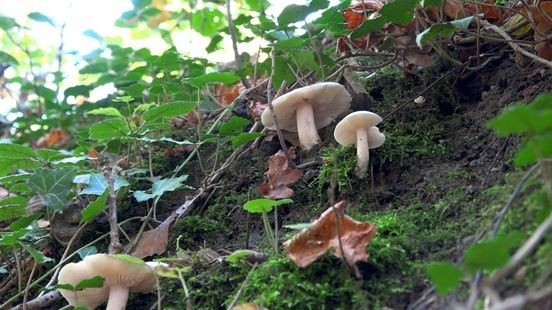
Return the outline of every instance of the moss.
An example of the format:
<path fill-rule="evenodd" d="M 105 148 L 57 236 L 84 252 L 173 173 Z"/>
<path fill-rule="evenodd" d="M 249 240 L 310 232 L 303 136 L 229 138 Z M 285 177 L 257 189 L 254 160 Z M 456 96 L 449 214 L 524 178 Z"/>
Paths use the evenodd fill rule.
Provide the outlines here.
<path fill-rule="evenodd" d="M 312 185 L 315 185 L 320 195 L 323 196 L 324 188 L 334 180 L 337 188 L 340 193 L 349 193 L 353 190 L 351 173 L 356 165 L 357 159 L 355 149 L 351 147 L 340 147 L 334 148 L 332 147 L 322 148 L 322 161 L 323 165 L 321 167 L 318 175 Z"/>
<path fill-rule="evenodd" d="M 251 273 L 250 280 L 245 287 L 241 300 L 245 302 L 254 302 L 270 309 L 365 309 L 369 301 L 361 290 L 360 282 L 352 277 L 346 267 L 341 260 L 328 256 L 305 269 L 300 269 L 292 262 L 286 258 L 273 258 Z M 227 304 L 231 301 L 227 299 Z"/>
<path fill-rule="evenodd" d="M 177 236 L 179 242 L 178 247 L 186 249 L 194 249 L 203 246 L 204 241 L 212 242 L 219 235 L 225 235 L 225 226 L 214 220 L 207 218 L 202 218 L 196 215 L 188 216 L 181 219 L 175 224 L 171 232 L 171 236 Z"/>

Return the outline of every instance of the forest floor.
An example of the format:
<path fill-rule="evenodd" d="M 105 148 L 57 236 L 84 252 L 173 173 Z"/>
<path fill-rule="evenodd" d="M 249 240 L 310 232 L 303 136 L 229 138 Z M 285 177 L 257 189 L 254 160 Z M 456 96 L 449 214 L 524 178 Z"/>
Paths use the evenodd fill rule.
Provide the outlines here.
<path fill-rule="evenodd" d="M 368 263 L 360 263 L 361 279 L 356 278 L 340 259 L 329 256 L 307 268 L 301 270 L 281 254 L 252 271 L 250 265 L 230 264 L 204 258 L 213 250 L 220 255 L 248 247 L 261 252 L 270 248 L 264 234 L 261 216 L 248 214 L 241 206 L 250 199 L 261 197 L 256 188 L 264 181 L 264 174 L 268 168 L 266 158 L 276 152 L 280 146 L 274 141 L 266 141 L 235 162 L 222 176 L 214 192 L 192 215 L 183 218 L 171 229 L 168 256 L 191 261 L 192 268 L 187 276 L 193 309 L 214 309 L 227 307 L 245 281 L 240 301 L 252 302 L 270 309 L 352 309 L 381 308 L 448 309 L 455 302 L 467 299 L 468 285 L 463 286 L 445 299 L 439 298 L 432 288 L 425 271 L 428 263 L 440 261 L 460 262 L 466 248 L 489 232 L 491 225 L 499 210 L 509 197 L 524 172 L 512 165 L 512 154 L 520 143 L 517 139 L 500 137 L 486 127 L 487 122 L 512 102 L 530 102 L 537 93 L 552 90 L 549 78 L 536 67 L 519 68 L 512 59 L 502 58 L 476 72 L 438 68 L 423 73 L 427 80 L 392 69 L 385 69 L 370 77 L 361 77 L 372 99 L 373 111 L 385 118 L 379 129 L 387 136 L 385 145 L 371 151 L 371 175 L 365 180 L 356 179 L 349 173 L 355 159 L 354 149 L 337 148 L 332 139 L 333 125 L 322 131 L 322 145 L 308 152 L 298 151 L 297 164 L 325 158 L 326 165 L 308 169 L 301 180 L 291 186 L 295 192 L 292 205 L 281 208 L 279 215 L 279 226 L 313 221 L 329 204 L 332 195 L 347 202 L 347 214 L 358 220 L 370 222 L 377 227 L 377 233 L 367 249 L 370 255 Z M 540 210 L 524 205 L 525 198 L 516 200 L 498 232 L 507 233 L 513 229 L 534 229 L 532 220 Z M 183 309 L 182 287 L 172 284 L 164 288 L 166 309 Z M 193 192 L 177 191 L 163 196 L 162 205 L 171 211 Z M 170 158 L 157 157 L 155 165 L 170 172 L 187 154 Z M 530 181 L 522 189 L 520 197 L 533 196 L 538 186 Z M 330 176 L 327 169 L 336 171 L 336 193 L 328 195 Z M 138 297 L 130 301 L 131 309 L 156 300 Z M 200 158 L 211 160 L 213 151 L 207 147 L 200 150 Z M 294 231 L 284 230 L 279 240 L 288 240 Z M 202 176 L 189 171 L 190 180 L 198 181 Z M 412 99 L 423 95 L 425 102 L 416 104 Z M 549 237 L 543 253 L 552 246 L 552 241 Z M 199 170 L 197 162 L 189 166 Z M 535 278 L 536 274 L 528 274 L 527 279 Z M 515 284 L 509 290 L 516 291 Z"/>

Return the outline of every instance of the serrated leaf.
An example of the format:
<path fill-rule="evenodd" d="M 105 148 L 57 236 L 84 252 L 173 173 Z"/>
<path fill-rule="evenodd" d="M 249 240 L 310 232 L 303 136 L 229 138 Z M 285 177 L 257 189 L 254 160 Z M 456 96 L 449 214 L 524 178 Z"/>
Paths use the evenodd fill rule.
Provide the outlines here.
<path fill-rule="evenodd" d="M 231 137 L 231 141 L 233 149 L 235 149 L 239 147 L 239 146 L 248 142 L 253 141 L 259 137 L 263 134 L 259 132 L 250 132 L 252 133 L 247 132 L 243 132 L 236 136 Z"/>
<path fill-rule="evenodd" d="M 250 124 L 252 122 L 247 119 L 240 117 L 236 116 L 232 116 L 228 121 L 221 125 L 219 129 L 219 135 L 224 136 L 234 136 L 238 135 L 244 131 L 244 127 Z"/>
<path fill-rule="evenodd" d="M 124 117 L 120 112 L 118 109 L 111 107 L 107 107 L 105 108 L 99 108 L 86 112 L 85 115 L 99 115 L 110 116 L 119 117 L 123 119 L 124 119 Z"/>
<path fill-rule="evenodd" d="M 516 165 L 521 166 L 532 164 L 536 162 L 540 158 L 549 158 L 552 154 L 552 133 L 546 135 L 537 135 L 530 138 L 522 148 L 518 151 L 514 161 Z"/>
<path fill-rule="evenodd" d="M 212 72 L 193 78 L 189 81 L 192 86 L 197 87 L 202 87 L 208 84 L 218 83 L 229 84 L 233 84 L 237 82 L 242 78 L 230 72 Z"/>
<path fill-rule="evenodd" d="M 45 22 L 53 26 L 55 26 L 55 25 L 52 19 L 45 15 L 41 13 L 37 12 L 33 12 L 28 14 L 28 17 L 33 20 L 39 22 Z"/>
<path fill-rule="evenodd" d="M 127 135 L 130 129 L 127 122 L 120 118 L 115 118 L 102 121 L 93 125 L 89 129 L 89 135 L 90 139 L 99 141 L 123 137 Z"/>
<path fill-rule="evenodd" d="M 174 102 L 165 104 L 154 108 L 152 108 L 145 112 L 142 117 L 146 121 L 151 121 L 159 119 L 165 117 L 173 117 L 185 114 L 189 112 L 195 108 L 197 104 L 181 101 L 177 101 L 179 102 Z"/>
<path fill-rule="evenodd" d="M 105 189 L 104 193 L 102 195 L 98 196 L 96 200 L 90 203 L 87 207 L 82 210 L 81 209 L 82 218 L 80 222 L 81 225 L 89 221 L 99 214 L 105 209 L 107 196 L 108 194 L 108 189 Z"/>
<path fill-rule="evenodd" d="M 69 205 L 70 200 L 69 195 L 72 189 L 73 180 L 77 173 L 78 169 L 77 167 L 72 166 L 70 167 L 66 167 L 50 170 L 42 168 L 37 169 L 33 175 L 28 179 L 29 189 L 34 193 L 43 195 L 45 198 L 47 208 L 51 211 L 60 211 L 66 209 Z"/>
<path fill-rule="evenodd" d="M 187 175 L 182 176 L 173 178 L 168 178 L 156 181 L 152 185 L 151 191 L 135 191 L 134 196 L 138 202 L 146 201 L 146 200 L 154 198 L 162 195 L 163 193 L 173 191 L 184 186 L 183 181 L 187 180 Z"/>
<path fill-rule="evenodd" d="M 447 294 L 457 287 L 463 277 L 463 272 L 458 268 L 448 263 L 433 263 L 427 266 L 426 271 L 435 287 L 439 295 L 443 296 Z"/>
<path fill-rule="evenodd" d="M 54 261 L 55 260 L 45 255 L 41 252 L 26 244 L 22 242 L 17 242 L 28 252 L 29 252 L 35 261 L 40 264 L 46 262 Z"/>
<path fill-rule="evenodd" d="M 37 158 L 37 154 L 30 148 L 26 146 L 15 144 L 0 144 L 0 159 L 18 159 L 16 160 Z"/>
<path fill-rule="evenodd" d="M 289 199 L 274 200 L 270 199 L 254 199 L 256 200 L 251 200 L 245 203 L 243 207 L 246 211 L 253 213 L 266 213 L 272 211 L 273 208 L 281 205 L 293 203 L 293 200 Z"/>
<path fill-rule="evenodd" d="M 500 135 L 505 136 L 514 134 L 529 133 L 543 133 L 552 130 L 552 122 L 549 120 L 552 119 L 552 94 L 545 93 L 540 95 L 527 105 L 516 104 L 508 107 L 499 115 L 486 124 Z"/>
<path fill-rule="evenodd" d="M 77 254 L 79 255 L 81 259 L 83 259 L 87 256 L 97 254 L 97 248 L 94 246 L 88 246 L 90 247 L 85 247 L 78 250 L 77 249 Z"/>

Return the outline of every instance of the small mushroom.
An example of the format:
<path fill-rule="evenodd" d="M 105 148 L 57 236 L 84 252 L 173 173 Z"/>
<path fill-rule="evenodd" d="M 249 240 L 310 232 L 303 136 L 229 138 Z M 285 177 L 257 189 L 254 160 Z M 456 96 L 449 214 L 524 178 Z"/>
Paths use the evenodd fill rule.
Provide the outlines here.
<path fill-rule="evenodd" d="M 320 142 L 320 138 L 318 134 L 317 130 L 328 125 L 340 114 L 344 112 L 349 108 L 351 100 L 351 96 L 341 84 L 330 82 L 324 82 L 297 89 L 290 92 L 275 99 L 272 104 L 281 129 L 298 132 L 299 139 L 301 147 L 307 151 Z M 264 126 L 270 129 L 276 129 L 273 117 L 270 109 L 266 109 L 261 115 L 261 119 Z"/>
<path fill-rule="evenodd" d="M 369 159 L 369 149 L 376 148 L 382 145 L 385 141 L 385 137 L 375 125 L 381 122 L 382 118 L 378 115 L 374 113 L 366 111 L 358 111 L 348 115 L 338 123 L 334 131 L 334 137 L 339 144 L 344 145 L 350 145 L 355 144 L 357 149 L 357 168 L 355 173 L 359 178 L 363 178 L 366 176 Z"/>
<path fill-rule="evenodd" d="M 62 295 L 68 302 L 72 306 L 84 306 L 90 309 L 93 309 L 108 300 L 107 310 L 118 310 L 125 309 L 129 292 L 138 292 L 145 293 L 150 292 L 156 289 L 157 285 L 154 269 L 162 263 L 149 262 L 144 264 L 127 261 L 108 254 L 96 254 L 87 256 L 80 262 L 67 264 L 60 271 L 58 279 L 58 283 L 76 286 L 80 281 L 98 276 L 104 278 L 104 285 L 100 288 L 87 288 L 75 291 L 60 289 L 59 290 Z"/>

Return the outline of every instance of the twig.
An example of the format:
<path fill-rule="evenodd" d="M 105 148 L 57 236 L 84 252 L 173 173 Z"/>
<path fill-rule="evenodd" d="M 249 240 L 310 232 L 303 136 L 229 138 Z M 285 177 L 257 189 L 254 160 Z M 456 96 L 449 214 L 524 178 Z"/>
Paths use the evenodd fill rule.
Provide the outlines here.
<path fill-rule="evenodd" d="M 119 238 L 119 231 L 117 219 L 117 199 L 114 188 L 114 182 L 112 174 L 112 169 L 105 167 L 103 172 L 105 177 L 107 181 L 108 189 L 108 195 L 107 199 L 108 209 L 108 220 L 110 227 L 110 242 L 108 248 L 109 254 L 115 254 L 119 253 L 122 248 L 122 245 Z"/>
<path fill-rule="evenodd" d="M 231 9 L 230 4 L 232 0 L 227 0 L 226 2 L 227 18 L 228 26 L 230 34 L 232 41 L 232 45 L 234 53 L 235 60 L 238 70 L 241 69 L 241 59 L 240 55 L 238 51 L 237 43 L 237 39 L 233 22 L 231 13 Z M 241 79 L 242 83 L 246 88 L 250 88 L 252 87 L 246 77 L 242 77 Z"/>
<path fill-rule="evenodd" d="M 511 37 L 501 28 L 495 25 L 491 24 L 487 21 L 482 19 L 481 21 L 481 25 L 487 28 L 492 30 L 500 35 L 505 39 L 508 40 L 507 44 L 516 52 L 520 53 L 528 57 L 549 67 L 552 68 L 552 61 L 547 60 L 540 57 L 534 54 L 529 52 L 521 47 L 517 44 L 513 42 Z"/>
<path fill-rule="evenodd" d="M 55 290 L 47 293 L 35 299 L 17 306 L 16 306 L 10 309 L 13 310 L 20 310 L 24 309 L 29 310 L 35 310 L 49 308 L 50 305 L 61 298 L 61 293 L 60 295 L 59 291 Z"/>
<path fill-rule="evenodd" d="M 227 310 L 231 310 L 235 305 L 236 304 L 243 293 L 245 286 L 249 281 L 254 270 L 257 268 L 258 264 L 259 263 L 255 263 L 252 268 L 249 272 L 245 279 L 242 283 L 238 291 L 234 297 L 231 303 L 227 308 Z"/>
<path fill-rule="evenodd" d="M 525 306 L 542 301 L 550 300 L 552 297 L 552 286 L 548 286 L 540 290 L 528 292 L 527 294 L 521 295 L 515 295 L 511 297 L 507 298 L 500 302 L 492 306 L 489 310 L 496 310 L 519 309 L 525 309 Z"/>
<path fill-rule="evenodd" d="M 274 110 L 272 103 L 272 95 L 271 93 L 272 83 L 275 73 L 275 51 L 273 46 L 271 53 L 272 66 L 271 71 L 271 76 L 270 76 L 267 88 L 267 98 L 268 108 L 270 109 L 274 122 L 274 124 L 280 144 L 285 155 L 288 163 L 288 167 L 295 170 L 295 164 L 289 155 L 288 150 L 283 137 L 277 116 Z M 279 95 L 283 90 L 288 83 L 284 80 L 275 97 L 276 99 Z"/>

